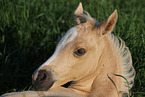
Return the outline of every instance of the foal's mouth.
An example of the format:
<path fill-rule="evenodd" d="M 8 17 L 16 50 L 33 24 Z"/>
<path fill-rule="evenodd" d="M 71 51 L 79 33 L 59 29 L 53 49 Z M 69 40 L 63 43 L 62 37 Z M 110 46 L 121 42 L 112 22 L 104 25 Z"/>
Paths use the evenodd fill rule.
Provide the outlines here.
<path fill-rule="evenodd" d="M 67 88 L 73 84 L 73 81 L 70 81 L 66 83 L 60 86 Z"/>

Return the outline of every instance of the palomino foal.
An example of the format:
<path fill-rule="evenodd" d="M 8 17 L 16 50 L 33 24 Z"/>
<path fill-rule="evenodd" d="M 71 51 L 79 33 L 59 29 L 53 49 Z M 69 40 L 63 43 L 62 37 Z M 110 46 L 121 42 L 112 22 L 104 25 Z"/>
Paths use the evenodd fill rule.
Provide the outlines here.
<path fill-rule="evenodd" d="M 76 25 L 69 30 L 67 32 L 60 40 L 57 45 L 54 54 L 43 64 L 35 71 L 32 77 L 32 82 L 36 90 L 42 90 L 37 92 L 40 96 L 47 96 L 62 97 L 66 96 L 73 97 L 128 97 L 129 91 L 132 87 L 134 82 L 135 72 L 132 66 L 132 61 L 129 49 L 126 47 L 124 42 L 119 38 L 119 39 L 112 34 L 111 33 L 116 23 L 118 17 L 116 9 L 107 19 L 100 23 L 90 16 L 88 12 L 84 11 L 81 2 L 78 7 L 74 13 Z M 66 84 L 68 82 L 72 82 L 68 88 L 62 88 L 62 85 Z M 36 92 L 32 91 L 34 92 L 30 95 L 35 94 L 36 96 Z M 25 92 L 25 95 L 30 94 L 27 92 Z M 127 83 L 128 80 L 128 85 Z"/>

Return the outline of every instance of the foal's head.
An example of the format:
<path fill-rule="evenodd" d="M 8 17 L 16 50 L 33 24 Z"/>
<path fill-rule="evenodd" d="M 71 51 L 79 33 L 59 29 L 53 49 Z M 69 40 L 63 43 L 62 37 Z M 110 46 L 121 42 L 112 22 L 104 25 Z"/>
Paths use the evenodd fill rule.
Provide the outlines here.
<path fill-rule="evenodd" d="M 67 33 L 61 38 L 56 47 L 56 49 L 53 55 L 43 64 L 35 71 L 32 77 L 34 87 L 39 90 L 48 90 L 51 86 L 56 87 L 60 86 L 70 81 L 77 81 L 87 77 L 88 74 L 95 72 L 96 67 L 97 67 L 96 63 L 97 63 L 105 45 L 103 38 L 109 33 L 112 31 L 115 24 L 117 20 L 117 11 L 115 10 L 109 17 L 109 18 L 100 23 L 98 22 L 93 18 L 85 11 L 83 11 L 82 4 L 80 3 L 78 7 L 75 12 L 74 11 L 76 25 L 67 31 Z M 86 14 L 83 13 L 85 12 Z"/>

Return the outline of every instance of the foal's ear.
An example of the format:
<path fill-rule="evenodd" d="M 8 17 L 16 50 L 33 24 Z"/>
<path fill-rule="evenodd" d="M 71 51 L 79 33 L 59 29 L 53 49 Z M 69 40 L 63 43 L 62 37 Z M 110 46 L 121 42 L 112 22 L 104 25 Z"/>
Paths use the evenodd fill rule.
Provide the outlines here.
<path fill-rule="evenodd" d="M 83 15 L 83 10 L 82 3 L 80 2 L 78 7 L 77 8 L 74 13 L 74 16 L 76 24 L 85 23 L 86 21 L 85 17 L 80 16 Z"/>
<path fill-rule="evenodd" d="M 80 2 L 78 7 L 77 8 L 74 13 L 74 15 L 78 15 L 83 14 L 83 10 L 82 3 Z"/>
<path fill-rule="evenodd" d="M 98 29 L 99 27 L 100 32 L 99 30 L 99 34 L 104 35 L 105 35 L 111 32 L 113 29 L 117 21 L 118 16 L 117 11 L 116 9 L 109 17 L 108 19 L 100 23 L 97 27 Z"/>

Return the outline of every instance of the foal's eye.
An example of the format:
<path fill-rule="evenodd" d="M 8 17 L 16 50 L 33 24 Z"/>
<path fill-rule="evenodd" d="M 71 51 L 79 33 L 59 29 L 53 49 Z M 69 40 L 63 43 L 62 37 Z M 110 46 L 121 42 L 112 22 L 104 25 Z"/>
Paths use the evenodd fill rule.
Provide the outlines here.
<path fill-rule="evenodd" d="M 78 48 L 80 49 L 75 50 L 74 54 L 78 56 L 81 56 L 85 54 L 86 52 L 87 51 L 83 48 Z"/>

